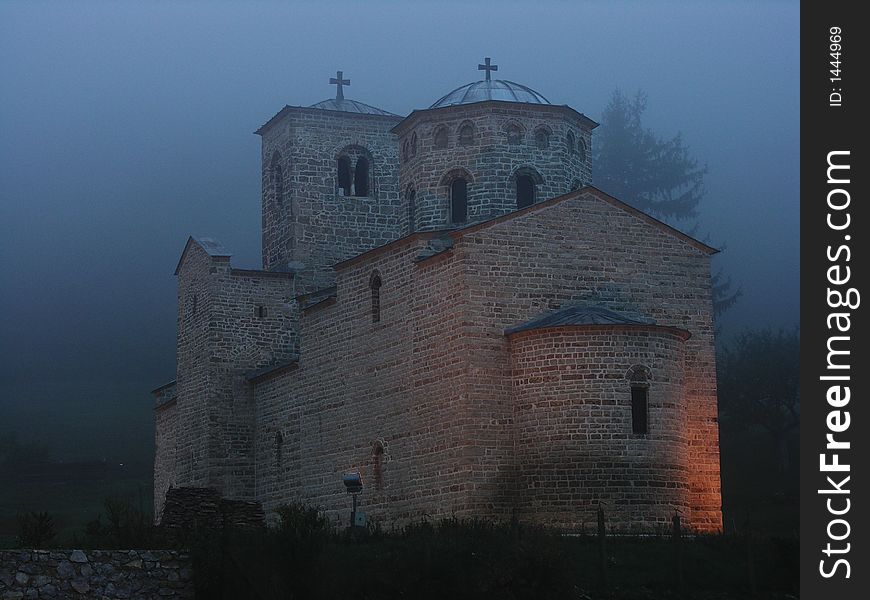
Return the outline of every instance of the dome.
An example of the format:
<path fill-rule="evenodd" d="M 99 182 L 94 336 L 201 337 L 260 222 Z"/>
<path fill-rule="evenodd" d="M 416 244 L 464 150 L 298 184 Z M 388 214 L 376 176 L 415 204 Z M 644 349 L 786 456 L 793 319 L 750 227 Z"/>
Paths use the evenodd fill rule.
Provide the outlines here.
<path fill-rule="evenodd" d="M 332 98 L 311 105 L 310 108 L 364 114 L 368 114 L 388 116 L 398 116 L 387 111 L 356 101 L 343 98 Z"/>
<path fill-rule="evenodd" d="M 536 104 L 551 104 L 544 96 L 529 87 L 513 82 L 505 80 L 492 80 L 488 79 L 471 83 L 455 89 L 432 104 L 430 108 L 435 108 L 473 103 L 490 100 Z"/>

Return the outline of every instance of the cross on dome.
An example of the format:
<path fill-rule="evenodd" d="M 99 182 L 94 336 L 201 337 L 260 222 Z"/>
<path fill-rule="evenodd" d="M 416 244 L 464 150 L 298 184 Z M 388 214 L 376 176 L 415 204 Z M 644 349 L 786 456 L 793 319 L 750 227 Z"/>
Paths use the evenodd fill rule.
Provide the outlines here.
<path fill-rule="evenodd" d="M 343 71 L 339 70 L 336 73 L 336 77 L 330 78 L 329 83 L 337 86 L 336 96 L 336 100 L 344 100 L 343 85 L 350 85 L 350 79 L 343 79 Z"/>
<path fill-rule="evenodd" d="M 498 65 L 491 65 L 491 58 L 486 56 L 485 60 L 485 64 L 478 64 L 478 70 L 485 70 L 485 77 L 486 81 L 491 81 L 491 71 L 498 71 Z"/>

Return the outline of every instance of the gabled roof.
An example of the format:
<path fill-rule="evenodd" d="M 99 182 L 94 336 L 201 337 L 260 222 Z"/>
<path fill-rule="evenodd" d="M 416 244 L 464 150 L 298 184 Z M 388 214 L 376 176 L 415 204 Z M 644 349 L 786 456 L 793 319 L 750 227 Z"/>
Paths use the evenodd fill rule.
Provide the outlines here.
<path fill-rule="evenodd" d="M 620 209 L 678 239 L 708 255 L 717 254 L 719 250 L 708 245 L 649 215 L 615 198 L 593 186 L 584 187 L 560 196 L 486 220 L 455 228 L 431 230 L 413 233 L 334 264 L 336 270 L 349 266 L 367 258 L 414 239 L 429 239 L 446 236 L 457 239 L 463 236 L 524 215 L 546 209 L 565 201 L 589 194 Z"/>
<path fill-rule="evenodd" d="M 196 244 L 210 256 L 228 258 L 233 255 L 218 242 L 211 238 L 190 236 L 187 241 L 176 268 L 174 274 L 178 275 L 187 253 L 192 244 Z"/>
<path fill-rule="evenodd" d="M 521 324 L 505 330 L 505 334 L 509 334 L 527 330 L 572 325 L 656 325 L 655 321 L 648 317 L 640 315 L 631 315 L 614 311 L 603 306 L 595 304 L 579 303 L 550 312 Z"/>

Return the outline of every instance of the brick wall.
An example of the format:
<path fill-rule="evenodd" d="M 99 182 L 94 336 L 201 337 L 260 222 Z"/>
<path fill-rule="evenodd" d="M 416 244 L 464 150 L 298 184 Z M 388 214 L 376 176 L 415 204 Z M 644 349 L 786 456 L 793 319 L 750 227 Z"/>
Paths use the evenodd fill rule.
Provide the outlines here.
<path fill-rule="evenodd" d="M 604 507 L 613 528 L 627 530 L 653 530 L 667 527 L 676 509 L 685 517 L 689 515 L 688 448 L 685 432 L 686 406 L 683 388 L 684 338 L 677 333 L 657 328 L 628 328 L 616 326 L 582 326 L 524 331 L 510 337 L 516 435 L 515 455 L 518 490 L 517 513 L 524 520 L 569 529 L 593 528 L 599 503 Z M 648 409 L 648 434 L 633 434 L 632 421 L 631 384 L 628 377 L 633 366 L 649 368 Z"/>
<path fill-rule="evenodd" d="M 566 303 L 584 300 L 648 315 L 664 326 L 685 329 L 692 337 L 678 344 L 665 334 L 595 340 L 610 353 L 619 344 L 626 356 L 603 367 L 596 377 L 611 378 L 635 361 L 646 361 L 660 379 L 652 397 L 660 436 L 648 439 L 646 457 L 669 458 L 661 473 L 614 461 L 614 468 L 645 469 L 652 481 L 665 471 L 670 482 L 639 503 L 624 502 L 611 476 L 597 480 L 602 487 L 590 495 L 577 495 L 568 509 L 584 517 L 589 497 L 610 498 L 618 512 L 614 518 L 646 527 L 658 523 L 674 507 L 683 507 L 690 529 L 713 530 L 721 526 L 709 260 L 707 250 L 618 205 L 596 190 L 588 191 L 452 235 L 454 248 L 422 261 L 415 260 L 434 234 L 417 234 L 338 266 L 336 299 L 305 310 L 300 322 L 300 360 L 296 368 L 259 380 L 255 387 L 257 475 L 255 495 L 268 511 L 282 500 L 305 500 L 324 507 L 337 518 L 350 506 L 340 484 L 341 473 L 360 468 L 367 483 L 362 502 L 372 517 L 397 523 L 423 514 L 504 517 L 532 506 L 528 497 L 518 496 L 519 483 L 533 477 L 517 458 L 532 426 L 520 400 L 536 393 L 515 383 L 526 363 L 511 354 L 511 346 L 504 330 Z M 624 380 L 605 385 L 591 378 L 583 394 L 624 404 Z M 369 282 L 375 268 L 381 275 L 381 321 L 372 324 Z M 599 424 L 586 421 L 584 400 L 574 405 L 573 425 L 587 427 L 590 436 Z M 547 516 L 566 526 L 577 526 L 564 512 L 550 511 Z M 624 428 L 624 414 L 617 411 L 613 427 Z M 282 459 L 277 458 L 275 440 L 281 431 Z M 666 428 L 681 420 L 680 433 Z"/>

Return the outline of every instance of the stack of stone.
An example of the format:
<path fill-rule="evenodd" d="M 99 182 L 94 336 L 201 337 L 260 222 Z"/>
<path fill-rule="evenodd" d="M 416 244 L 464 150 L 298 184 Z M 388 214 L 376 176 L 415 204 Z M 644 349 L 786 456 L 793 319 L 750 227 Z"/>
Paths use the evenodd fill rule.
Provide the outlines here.
<path fill-rule="evenodd" d="M 164 528 L 191 530 L 204 528 L 209 529 L 234 528 L 261 528 L 265 526 L 265 516 L 260 503 L 223 499 L 216 490 L 209 488 L 182 487 L 170 489 L 167 493 L 165 505 L 160 524 Z"/>

